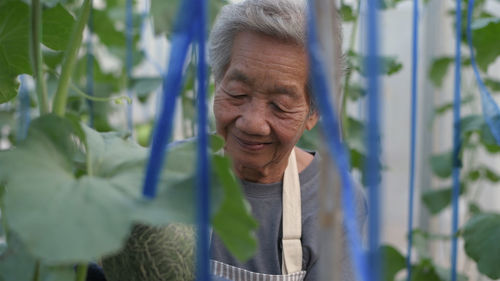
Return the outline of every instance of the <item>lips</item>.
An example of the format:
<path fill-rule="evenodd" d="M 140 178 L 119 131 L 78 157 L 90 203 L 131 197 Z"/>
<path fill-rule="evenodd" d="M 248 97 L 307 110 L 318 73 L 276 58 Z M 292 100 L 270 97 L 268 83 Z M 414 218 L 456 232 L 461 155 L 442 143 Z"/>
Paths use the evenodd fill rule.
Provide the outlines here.
<path fill-rule="evenodd" d="M 258 151 L 263 149 L 267 146 L 271 144 L 271 142 L 264 141 L 260 141 L 243 138 L 242 138 L 235 136 L 234 137 L 235 139 L 240 146 L 244 149 L 252 151 Z"/>

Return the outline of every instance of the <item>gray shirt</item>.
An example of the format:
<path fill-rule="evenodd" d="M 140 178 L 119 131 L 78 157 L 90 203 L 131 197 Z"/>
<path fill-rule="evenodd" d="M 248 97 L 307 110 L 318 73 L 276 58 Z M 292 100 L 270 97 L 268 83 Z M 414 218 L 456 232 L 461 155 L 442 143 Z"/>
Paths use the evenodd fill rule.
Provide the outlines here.
<path fill-rule="evenodd" d="M 278 275 L 282 274 L 281 268 L 282 238 L 282 183 L 262 184 L 242 181 L 243 191 L 252 208 L 252 214 L 259 223 L 259 227 L 256 234 L 258 248 L 255 256 L 245 263 L 241 263 L 228 252 L 219 237 L 214 232 L 211 244 L 212 259 L 255 272 Z M 301 188 L 302 216 L 302 244 L 303 254 L 302 269 L 308 271 L 305 280 L 311 281 L 319 279 L 319 236 L 318 215 L 319 207 L 318 190 L 320 181 L 319 174 L 319 157 L 317 153 L 313 153 L 315 158 L 299 175 Z M 362 225 L 366 217 L 366 204 L 362 190 L 358 190 L 357 200 L 358 212 Z M 342 273 L 344 280 L 354 280 L 347 257 L 346 265 L 341 267 L 346 271 Z"/>

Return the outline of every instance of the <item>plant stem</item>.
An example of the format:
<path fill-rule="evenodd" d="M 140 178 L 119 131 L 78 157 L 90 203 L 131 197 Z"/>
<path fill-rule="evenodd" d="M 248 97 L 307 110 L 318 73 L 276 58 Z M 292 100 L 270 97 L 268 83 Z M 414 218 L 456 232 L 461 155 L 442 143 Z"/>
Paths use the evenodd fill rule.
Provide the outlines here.
<path fill-rule="evenodd" d="M 350 81 L 352 72 L 352 70 L 348 70 L 346 76 L 345 75 L 343 94 L 342 96 L 341 116 L 343 132 L 343 136 L 346 137 L 348 130 L 348 121 L 347 108 L 346 110 L 348 96 L 349 86 Z M 357 32 L 360 13 L 360 0 L 357 0 L 357 6 L 356 15 L 353 22 L 352 31 L 350 35 L 348 51 L 346 52 L 348 53 L 354 50 L 354 46 L 356 41 Z"/>
<path fill-rule="evenodd" d="M 79 264 L 77 267 L 76 277 L 76 281 L 84 281 L 86 280 L 87 272 L 88 265 L 85 263 L 83 264 Z"/>
<path fill-rule="evenodd" d="M 40 114 L 41 115 L 49 113 L 47 90 L 45 81 L 43 73 L 43 61 L 42 52 L 40 46 L 41 37 L 42 33 L 41 12 L 41 7 L 40 0 L 32 0 L 31 11 L 31 40 L 30 42 L 31 60 L 33 68 L 33 75 L 36 80 L 36 90 L 38 98 L 38 103 Z"/>
<path fill-rule="evenodd" d="M 81 44 L 83 36 L 83 32 L 90 13 L 91 1 L 89 0 L 85 0 L 81 9 L 74 27 L 72 33 L 70 41 L 66 50 L 60 78 L 53 104 L 53 110 L 57 115 L 64 116 L 66 108 L 67 99 L 67 95 L 71 77 Z"/>
<path fill-rule="evenodd" d="M 40 281 L 40 262 L 38 259 L 35 264 L 35 268 L 34 272 L 33 281 Z"/>

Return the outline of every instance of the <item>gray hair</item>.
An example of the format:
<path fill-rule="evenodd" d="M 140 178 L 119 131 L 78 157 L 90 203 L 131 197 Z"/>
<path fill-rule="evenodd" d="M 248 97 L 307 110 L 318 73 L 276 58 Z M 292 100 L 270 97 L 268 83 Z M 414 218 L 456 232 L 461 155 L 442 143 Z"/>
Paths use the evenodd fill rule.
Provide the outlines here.
<path fill-rule="evenodd" d="M 217 18 L 210 34 L 208 50 L 208 57 L 214 76 L 216 83 L 221 82 L 230 62 L 233 44 L 234 39 L 238 33 L 245 31 L 252 31 L 276 38 L 285 42 L 297 45 L 306 48 L 306 28 L 307 6 L 305 1 L 299 0 L 245 0 L 245 1 L 226 5 L 221 10 Z M 316 105 L 311 92 L 310 82 L 308 81 L 306 88 L 309 101 L 310 112 L 316 111 Z M 341 30 L 340 25 L 332 31 L 338 38 L 339 45 L 337 50 L 341 50 Z M 338 71 L 336 85 L 340 85 L 340 79 L 343 71 Z M 342 67 L 341 51 L 339 61 Z M 338 69 L 343 70 L 340 66 Z"/>

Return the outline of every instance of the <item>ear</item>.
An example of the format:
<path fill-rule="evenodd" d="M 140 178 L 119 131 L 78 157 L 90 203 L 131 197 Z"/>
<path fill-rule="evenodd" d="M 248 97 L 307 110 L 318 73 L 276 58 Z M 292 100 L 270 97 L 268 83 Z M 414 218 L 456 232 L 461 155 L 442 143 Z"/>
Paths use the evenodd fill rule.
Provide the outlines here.
<path fill-rule="evenodd" d="M 318 111 L 316 110 L 309 114 L 309 115 L 307 118 L 305 126 L 306 129 L 309 130 L 313 129 L 317 123 L 319 118 Z"/>

